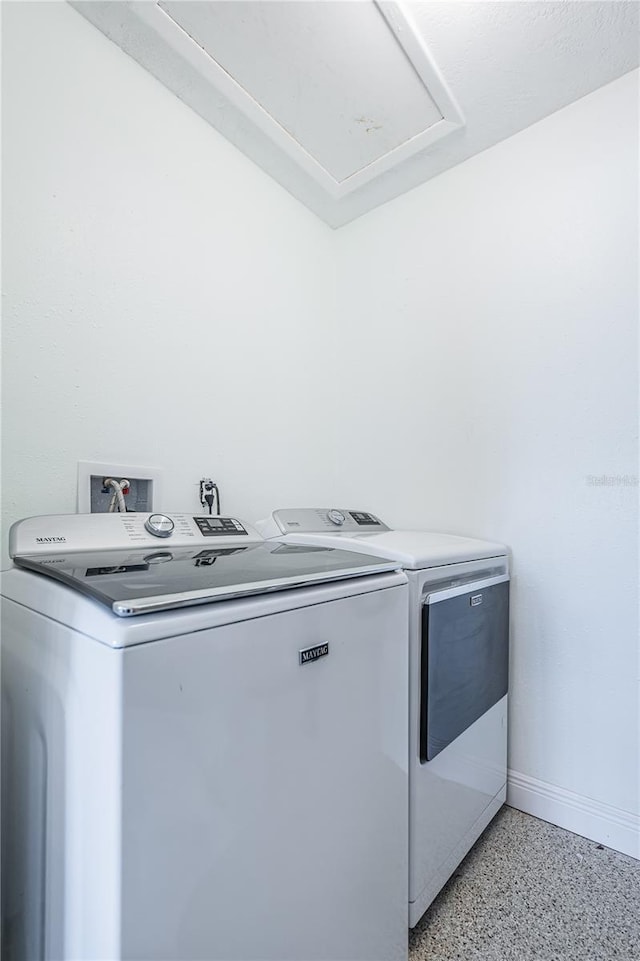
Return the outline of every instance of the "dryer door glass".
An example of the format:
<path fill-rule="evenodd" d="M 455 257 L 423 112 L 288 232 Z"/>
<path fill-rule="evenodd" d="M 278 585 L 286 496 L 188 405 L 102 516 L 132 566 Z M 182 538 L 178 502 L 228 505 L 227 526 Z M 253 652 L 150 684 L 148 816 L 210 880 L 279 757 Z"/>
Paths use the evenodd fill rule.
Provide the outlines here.
<path fill-rule="evenodd" d="M 437 591 L 426 596 L 422 610 L 421 686 L 420 724 L 420 758 L 422 763 L 430 761 L 507 693 L 508 687 L 509 583 L 506 575 L 451 589 Z"/>

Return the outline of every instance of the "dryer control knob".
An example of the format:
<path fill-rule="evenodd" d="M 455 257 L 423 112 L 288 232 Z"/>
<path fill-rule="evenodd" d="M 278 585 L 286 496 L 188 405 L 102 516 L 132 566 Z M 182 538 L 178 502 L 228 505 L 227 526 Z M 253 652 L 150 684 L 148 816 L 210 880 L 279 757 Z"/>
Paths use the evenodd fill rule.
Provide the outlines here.
<path fill-rule="evenodd" d="M 342 526 L 346 520 L 344 513 L 336 509 L 329 510 L 327 515 L 329 520 L 336 526 Z"/>
<path fill-rule="evenodd" d="M 144 526 L 147 531 L 154 536 L 163 538 L 168 537 L 174 532 L 174 522 L 169 516 L 162 514 L 151 514 L 145 522 Z"/>

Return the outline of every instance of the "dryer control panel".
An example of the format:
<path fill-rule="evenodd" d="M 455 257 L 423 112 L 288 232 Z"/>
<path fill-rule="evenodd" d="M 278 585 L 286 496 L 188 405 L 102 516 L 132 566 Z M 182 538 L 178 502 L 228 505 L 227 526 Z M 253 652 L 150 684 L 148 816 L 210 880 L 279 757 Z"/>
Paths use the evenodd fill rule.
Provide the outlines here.
<path fill-rule="evenodd" d="M 337 508 L 322 509 L 308 508 L 306 509 L 281 509 L 273 512 L 270 518 L 256 525 L 261 534 L 268 538 L 290 533 L 316 533 L 349 534 L 378 533 L 390 530 L 378 517 L 366 511 Z"/>
<path fill-rule="evenodd" d="M 204 542 L 222 547 L 261 543 L 264 539 L 253 527 L 235 518 L 210 515 L 195 515 L 183 513 L 104 513 L 55 515 L 26 518 L 11 526 L 9 537 L 9 552 L 11 557 L 56 553 L 119 550 L 135 547 L 156 546 L 160 543 L 178 547 L 185 547 Z"/>

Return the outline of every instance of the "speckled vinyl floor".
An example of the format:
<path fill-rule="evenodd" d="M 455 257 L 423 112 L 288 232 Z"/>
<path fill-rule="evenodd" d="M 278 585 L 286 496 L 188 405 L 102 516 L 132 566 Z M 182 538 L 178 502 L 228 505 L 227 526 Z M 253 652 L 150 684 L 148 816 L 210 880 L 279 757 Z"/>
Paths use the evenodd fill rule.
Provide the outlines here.
<path fill-rule="evenodd" d="M 593 961 L 638 961 L 640 957 L 640 865 L 638 861 L 505 806 L 497 816 L 410 935 L 410 961 Z"/>

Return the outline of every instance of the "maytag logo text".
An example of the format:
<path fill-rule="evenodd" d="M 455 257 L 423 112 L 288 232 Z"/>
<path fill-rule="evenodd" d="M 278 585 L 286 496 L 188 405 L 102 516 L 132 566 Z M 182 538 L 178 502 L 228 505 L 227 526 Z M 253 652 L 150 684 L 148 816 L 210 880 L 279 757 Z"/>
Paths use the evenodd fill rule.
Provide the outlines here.
<path fill-rule="evenodd" d="M 315 661 L 322 657 L 327 656 L 329 652 L 329 645 L 328 642 L 323 644 L 303 650 L 299 650 L 299 662 L 301 665 Z"/>

